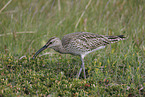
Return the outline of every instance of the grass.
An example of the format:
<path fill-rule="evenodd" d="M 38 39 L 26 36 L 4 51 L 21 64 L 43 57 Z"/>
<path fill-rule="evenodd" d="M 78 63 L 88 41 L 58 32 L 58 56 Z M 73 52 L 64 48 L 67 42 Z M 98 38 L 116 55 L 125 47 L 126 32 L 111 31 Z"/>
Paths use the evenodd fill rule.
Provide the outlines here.
<path fill-rule="evenodd" d="M 114 0 L 69 0 L 65 1 L 57 0 L 31 0 L 27 1 L 19 0 L 3 0 L 0 4 L 0 65 L 0 96 L 106 96 L 145 96 L 145 66 L 144 62 L 145 56 L 145 45 L 144 41 L 145 37 L 145 9 L 144 0 L 135 0 L 137 1 L 129 0 L 122 1 Z M 33 55 L 40 47 L 44 45 L 47 40 L 51 37 L 56 36 L 62 38 L 66 34 L 80 31 L 86 31 L 99 34 L 106 35 L 118 35 L 123 34 L 128 37 L 128 39 L 111 45 L 106 47 L 106 48 L 93 53 L 85 57 L 85 66 L 87 75 L 87 79 L 83 79 L 83 75 L 82 73 L 80 79 L 76 79 L 76 75 L 79 70 L 81 62 L 79 57 L 70 55 L 63 55 L 55 52 L 49 49 L 44 51 L 43 53 L 49 52 L 50 54 L 38 57 L 34 60 L 31 59 Z"/>

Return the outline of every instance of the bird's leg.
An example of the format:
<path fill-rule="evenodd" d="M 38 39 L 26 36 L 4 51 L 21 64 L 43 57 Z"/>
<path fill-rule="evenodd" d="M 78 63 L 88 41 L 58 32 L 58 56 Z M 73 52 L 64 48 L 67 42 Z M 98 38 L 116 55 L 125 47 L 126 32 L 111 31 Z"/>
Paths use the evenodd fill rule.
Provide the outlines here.
<path fill-rule="evenodd" d="M 83 68 L 84 76 L 85 80 L 86 79 L 85 70 L 84 62 L 84 59 L 85 58 L 81 57 L 82 64 L 80 69 L 79 72 L 78 77 L 77 77 L 78 79 L 80 75 Z"/>
<path fill-rule="evenodd" d="M 78 79 L 82 70 L 82 65 L 79 71 L 79 75 L 78 73 L 77 79 Z"/>
<path fill-rule="evenodd" d="M 84 62 L 84 58 L 81 58 L 83 71 L 84 73 L 84 77 L 86 80 L 85 69 Z"/>

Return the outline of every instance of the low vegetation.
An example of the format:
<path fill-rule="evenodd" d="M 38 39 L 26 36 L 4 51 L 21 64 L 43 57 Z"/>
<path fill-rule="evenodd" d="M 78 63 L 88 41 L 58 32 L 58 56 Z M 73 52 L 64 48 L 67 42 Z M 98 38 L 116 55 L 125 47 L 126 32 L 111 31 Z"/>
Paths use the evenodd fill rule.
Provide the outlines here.
<path fill-rule="evenodd" d="M 72 96 L 76 97 L 87 96 L 114 96 L 130 96 L 128 97 L 137 96 L 145 96 L 145 45 L 144 41 L 145 37 L 145 0 L 124 0 L 120 1 L 116 0 L 68 0 L 64 1 L 58 0 L 30 0 L 26 1 L 20 0 L 3 0 L 0 4 L 0 66 L 0 96 L 51 96 Z M 90 54 L 85 57 L 85 64 L 87 79 L 83 79 L 83 72 L 78 80 L 76 76 L 79 70 L 81 62 L 80 58 L 77 56 L 67 55 L 60 54 L 50 49 L 46 50 L 40 54 L 37 58 L 33 60 L 32 57 L 36 51 L 42 47 L 49 38 L 55 36 L 62 38 L 66 34 L 74 32 L 85 31 L 105 35 L 120 35 L 122 34 L 129 38 L 126 40 L 120 41 L 120 42 L 109 45 L 104 49 L 95 52 Z"/>

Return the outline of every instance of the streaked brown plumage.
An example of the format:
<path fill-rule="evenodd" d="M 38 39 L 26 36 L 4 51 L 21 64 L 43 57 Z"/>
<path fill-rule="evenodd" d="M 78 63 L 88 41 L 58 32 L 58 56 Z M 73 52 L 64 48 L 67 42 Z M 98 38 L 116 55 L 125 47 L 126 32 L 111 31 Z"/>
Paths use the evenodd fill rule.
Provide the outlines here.
<path fill-rule="evenodd" d="M 72 33 L 65 35 L 62 39 L 61 41 L 59 38 L 55 37 L 50 38 L 46 44 L 39 50 L 37 51 L 33 57 L 34 58 L 42 51 L 47 48 L 51 48 L 60 53 L 65 54 L 79 55 L 81 58 L 82 63 L 78 76 L 79 79 L 79 76 L 83 68 L 84 74 L 84 78 L 86 78 L 85 72 L 84 61 L 84 57 L 88 54 L 92 52 L 100 49 L 105 48 L 106 45 L 108 44 L 117 42 L 121 40 L 123 40 L 126 38 L 122 35 L 114 36 L 110 36 L 98 35 L 93 33 L 85 32 L 75 32 L 77 33 Z"/>

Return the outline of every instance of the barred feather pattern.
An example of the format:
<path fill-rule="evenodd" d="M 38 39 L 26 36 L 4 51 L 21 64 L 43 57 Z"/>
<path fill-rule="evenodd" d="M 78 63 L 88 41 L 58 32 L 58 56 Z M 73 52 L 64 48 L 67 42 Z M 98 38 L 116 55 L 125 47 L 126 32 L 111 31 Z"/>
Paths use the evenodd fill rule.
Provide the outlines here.
<path fill-rule="evenodd" d="M 126 38 L 122 35 L 116 36 L 110 36 L 98 35 L 93 33 L 85 32 L 75 32 L 77 33 L 73 33 L 65 35 L 62 39 L 62 44 L 65 49 L 67 52 L 72 54 L 79 55 L 86 52 L 92 51 L 97 48 L 101 46 L 103 46 L 103 47 L 107 45 L 108 44 L 117 42 L 121 40 L 123 40 Z"/>

